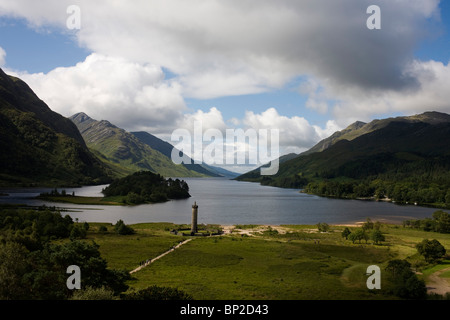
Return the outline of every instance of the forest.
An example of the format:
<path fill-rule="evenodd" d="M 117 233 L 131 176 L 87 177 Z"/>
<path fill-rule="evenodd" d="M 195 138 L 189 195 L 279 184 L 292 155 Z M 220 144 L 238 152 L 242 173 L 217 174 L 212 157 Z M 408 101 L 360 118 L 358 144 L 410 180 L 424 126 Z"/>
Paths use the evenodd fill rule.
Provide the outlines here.
<path fill-rule="evenodd" d="M 166 179 L 162 176 L 148 171 L 140 171 L 126 177 L 115 180 L 108 186 L 102 190 L 103 194 L 107 197 L 120 196 L 124 197 L 123 201 L 129 204 L 151 203 L 158 202 L 162 202 L 173 199 L 184 199 L 190 197 L 188 184 L 183 180 L 170 178 Z"/>
<path fill-rule="evenodd" d="M 79 239 L 83 233 L 78 231 L 86 226 L 82 224 L 76 224 L 69 215 L 62 216 L 60 212 L 46 207 L 35 209 L 8 208 L 0 209 L 0 300 L 42 300 L 55 299 L 62 300 L 71 298 L 73 293 L 66 285 L 67 275 L 66 270 L 69 265 L 76 265 L 83 269 L 83 286 L 98 289 L 104 288 L 117 295 L 127 290 L 126 280 L 130 279 L 128 272 L 108 268 L 107 263 L 100 255 L 98 244 L 85 242 Z M 65 239 L 71 240 L 61 242 Z"/>

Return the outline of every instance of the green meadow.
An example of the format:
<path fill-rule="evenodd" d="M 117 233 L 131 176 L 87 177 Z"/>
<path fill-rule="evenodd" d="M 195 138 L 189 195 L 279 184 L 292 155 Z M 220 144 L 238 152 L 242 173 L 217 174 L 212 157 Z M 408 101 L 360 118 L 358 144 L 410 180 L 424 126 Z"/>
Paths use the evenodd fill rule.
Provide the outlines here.
<path fill-rule="evenodd" d="M 171 234 L 170 230 L 180 227 L 171 223 L 150 223 L 130 225 L 137 232 L 131 236 L 114 234 L 112 224 L 91 223 L 86 241 L 95 241 L 100 247 L 101 254 L 107 260 L 109 268 L 132 270 L 138 267 L 140 262 L 157 257 L 182 241 L 191 238 L 192 240 L 132 275 L 133 279 L 129 282 L 130 290 L 139 290 L 155 285 L 180 289 L 191 295 L 194 299 L 205 300 L 244 300 L 248 299 L 289 300 L 347 299 L 354 300 L 377 299 L 399 299 L 388 292 L 389 284 L 385 270 L 388 261 L 395 259 L 407 259 L 418 273 L 419 277 L 425 280 L 436 271 L 450 267 L 450 261 L 446 260 L 434 265 L 426 264 L 414 246 L 424 239 L 438 239 L 446 248 L 450 248 L 450 235 L 415 230 L 392 225 L 382 225 L 381 230 L 386 240 L 380 245 L 374 245 L 371 240 L 352 243 L 341 236 L 344 226 L 332 226 L 328 232 L 318 232 L 317 226 L 267 226 L 245 225 L 231 227 L 231 232 L 219 236 L 203 237 L 183 237 Z M 367 279 L 366 270 L 369 265 L 377 265 L 381 268 L 382 290 L 368 290 L 366 284 Z M 99 232 L 100 225 L 106 226 L 109 231 Z M 449 277 L 450 272 L 443 272 L 442 277 Z"/>

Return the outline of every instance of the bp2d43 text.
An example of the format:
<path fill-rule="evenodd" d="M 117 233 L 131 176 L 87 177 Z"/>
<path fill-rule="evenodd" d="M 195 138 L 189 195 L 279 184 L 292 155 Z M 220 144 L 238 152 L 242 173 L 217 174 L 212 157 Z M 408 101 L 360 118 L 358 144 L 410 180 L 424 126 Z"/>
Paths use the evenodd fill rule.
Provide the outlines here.
<path fill-rule="evenodd" d="M 193 306 L 189 304 L 186 306 L 181 307 L 180 314 L 183 315 L 203 315 L 208 317 L 208 318 L 212 316 L 214 312 L 221 313 L 225 315 L 268 315 L 269 311 L 268 305 L 264 305 L 240 304 L 226 304 L 221 308 L 210 307 L 202 306 Z"/>

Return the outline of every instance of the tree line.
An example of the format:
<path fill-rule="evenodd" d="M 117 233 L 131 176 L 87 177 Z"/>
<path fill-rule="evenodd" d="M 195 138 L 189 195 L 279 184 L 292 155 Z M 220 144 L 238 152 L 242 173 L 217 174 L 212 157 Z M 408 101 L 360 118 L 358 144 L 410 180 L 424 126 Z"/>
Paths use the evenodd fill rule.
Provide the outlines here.
<path fill-rule="evenodd" d="M 370 198 L 380 200 L 386 198 L 399 203 L 420 204 L 435 204 L 450 208 L 450 185 L 426 184 L 417 184 L 409 182 L 399 182 L 385 181 L 377 179 L 378 180 L 350 181 L 336 181 L 328 180 L 308 183 L 305 188 L 305 192 L 322 196 L 342 198 Z"/>
<path fill-rule="evenodd" d="M 412 220 L 407 220 L 403 221 L 403 227 L 412 228 L 427 231 L 432 231 L 440 233 L 450 233 L 450 214 L 441 210 L 440 210 L 433 213 L 431 218 L 420 219 Z"/>

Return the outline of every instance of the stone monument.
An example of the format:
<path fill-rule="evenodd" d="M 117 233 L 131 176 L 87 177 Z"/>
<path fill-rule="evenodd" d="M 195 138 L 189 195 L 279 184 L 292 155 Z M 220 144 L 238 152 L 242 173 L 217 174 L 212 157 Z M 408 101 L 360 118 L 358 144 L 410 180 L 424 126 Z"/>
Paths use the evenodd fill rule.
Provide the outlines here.
<path fill-rule="evenodd" d="M 192 212 L 191 229 L 191 234 L 194 235 L 198 230 L 197 224 L 198 216 L 198 206 L 195 201 L 195 203 L 192 207 Z"/>

